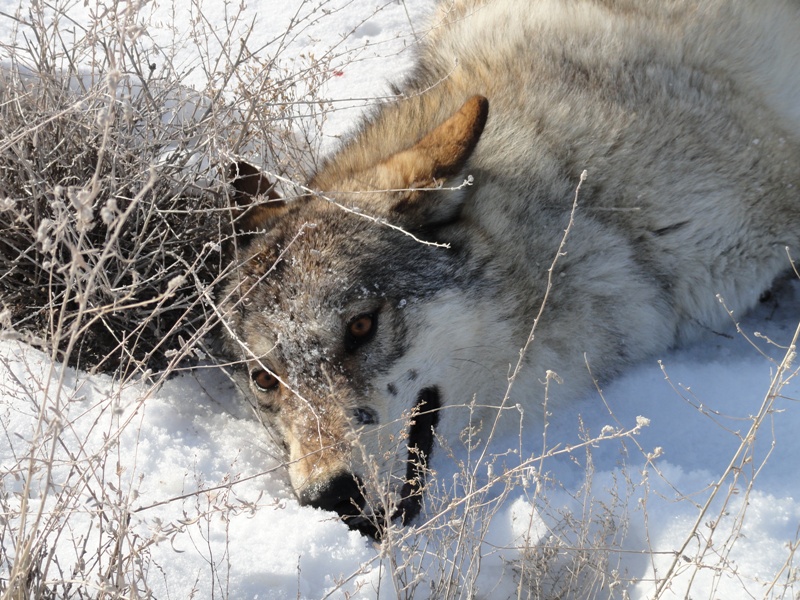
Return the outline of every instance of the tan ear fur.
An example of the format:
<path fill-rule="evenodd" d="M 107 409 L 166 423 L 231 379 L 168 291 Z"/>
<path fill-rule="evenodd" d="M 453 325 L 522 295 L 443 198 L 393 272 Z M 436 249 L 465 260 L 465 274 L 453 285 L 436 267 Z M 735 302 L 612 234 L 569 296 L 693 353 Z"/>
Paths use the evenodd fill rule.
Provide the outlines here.
<path fill-rule="evenodd" d="M 426 135 L 410 149 L 397 153 L 379 165 L 383 180 L 393 182 L 392 186 L 410 189 L 438 186 L 438 180 L 455 175 L 462 169 L 476 146 L 484 129 L 488 114 L 488 101 L 484 96 L 476 95 L 467 100 L 451 117 Z M 422 228 L 441 225 L 457 218 L 463 203 L 464 195 L 458 193 L 430 195 L 422 191 L 410 191 L 392 205 L 389 212 L 401 219 L 405 227 Z"/>
<path fill-rule="evenodd" d="M 411 148 L 393 155 L 383 165 L 400 176 L 406 187 L 419 187 L 432 185 L 438 179 L 457 174 L 473 151 L 483 131 L 488 115 L 488 101 L 484 96 L 477 95 L 468 99 L 458 111 L 424 137 Z"/>
<path fill-rule="evenodd" d="M 265 228 L 267 223 L 285 211 L 286 204 L 275 190 L 274 185 L 259 169 L 243 161 L 239 161 L 229 166 L 229 177 L 234 190 L 231 207 L 234 211 L 234 228 L 239 233 L 250 232 Z M 262 201 L 256 201 L 260 196 Z"/>

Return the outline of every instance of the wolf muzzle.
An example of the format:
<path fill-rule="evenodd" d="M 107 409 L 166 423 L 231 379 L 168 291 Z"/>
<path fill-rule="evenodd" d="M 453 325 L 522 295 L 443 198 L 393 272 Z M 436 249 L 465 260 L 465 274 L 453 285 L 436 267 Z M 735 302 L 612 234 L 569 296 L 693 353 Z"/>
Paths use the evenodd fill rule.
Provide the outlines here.
<path fill-rule="evenodd" d="M 418 396 L 408 433 L 408 454 L 405 481 L 390 520 L 399 520 L 405 526 L 421 512 L 423 490 L 428 463 L 434 444 L 434 432 L 438 423 L 441 404 L 439 392 L 435 386 L 421 390 Z M 337 513 L 349 527 L 379 541 L 387 524 L 385 508 L 368 507 L 364 493 L 364 483 L 358 475 L 346 471 L 342 471 L 325 480 L 315 483 L 298 494 L 299 504 Z"/>
<path fill-rule="evenodd" d="M 345 472 L 341 472 L 330 479 L 310 487 L 299 494 L 299 503 L 304 506 L 310 506 L 324 510 L 336 512 L 343 517 L 355 516 L 361 513 L 365 505 L 365 499 L 362 492 L 363 484 L 358 476 Z"/>

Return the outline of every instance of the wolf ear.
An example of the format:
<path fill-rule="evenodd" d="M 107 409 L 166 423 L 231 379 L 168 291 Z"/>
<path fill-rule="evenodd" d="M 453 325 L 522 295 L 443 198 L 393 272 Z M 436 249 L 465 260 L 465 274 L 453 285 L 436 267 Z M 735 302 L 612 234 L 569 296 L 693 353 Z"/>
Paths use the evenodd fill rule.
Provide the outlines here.
<path fill-rule="evenodd" d="M 274 185 L 260 170 L 244 161 L 238 161 L 229 166 L 229 179 L 234 189 L 231 208 L 234 209 L 234 228 L 237 233 L 246 233 L 265 228 L 270 221 L 284 213 L 287 205 L 275 190 Z M 257 201 L 258 197 L 268 200 L 264 202 Z"/>
<path fill-rule="evenodd" d="M 401 179 L 401 187 L 410 189 L 436 186 L 444 179 L 459 173 L 474 150 L 484 129 L 488 114 L 488 101 L 484 96 L 476 95 L 467 100 L 458 110 L 443 123 L 430 132 L 412 147 L 391 157 L 380 166 Z M 430 226 L 453 220 L 460 210 L 464 195 L 458 193 L 430 195 L 421 191 L 411 193 L 394 204 L 390 209 L 394 214 L 405 217 L 418 226 Z"/>

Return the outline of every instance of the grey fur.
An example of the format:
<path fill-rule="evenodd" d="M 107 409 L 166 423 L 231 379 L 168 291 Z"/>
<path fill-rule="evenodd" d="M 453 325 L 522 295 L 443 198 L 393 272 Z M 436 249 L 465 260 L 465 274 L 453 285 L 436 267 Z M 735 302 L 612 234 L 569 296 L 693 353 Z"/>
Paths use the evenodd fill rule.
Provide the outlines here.
<path fill-rule="evenodd" d="M 410 77 L 396 89 L 405 98 L 376 111 L 313 178 L 308 187 L 320 191 L 263 214 L 258 224 L 267 231 L 247 244 L 223 295 L 230 349 L 253 370 L 266 368 L 282 380 L 272 392 L 252 392 L 288 449 L 292 484 L 300 496 L 322 507 L 335 479 L 352 472 L 365 481 L 373 471 L 397 493 L 406 470 L 408 417 L 423 390 L 437 389 L 443 405 L 437 431 L 454 443 L 470 419 L 493 421 L 496 411 L 487 408 L 471 413 L 468 404 L 499 405 L 507 389 L 509 366 L 515 364 L 544 296 L 548 270 L 565 230 L 581 171 L 589 172 L 544 313 L 509 402 L 536 408 L 543 404 L 546 373 L 554 370 L 563 382 L 551 389 L 550 410 L 580 397 L 593 383 L 585 362 L 602 381 L 632 363 L 722 326 L 728 318 L 717 297 L 738 313 L 751 307 L 789 265 L 786 247 L 796 256 L 800 247 L 800 2 L 787 0 L 464 0 L 442 3 Z M 343 341 L 352 318 L 376 314 L 374 338 L 350 352 Z M 405 233 L 362 217 L 364 213 L 398 226 L 420 238 L 450 245 L 449 249 L 422 244 Z M 374 412 L 378 423 L 356 427 L 351 411 L 360 406 Z M 472 186 L 420 192 L 420 186 L 459 187 L 467 176 L 475 178 Z M 453 145 L 443 140 L 455 130 Z"/>

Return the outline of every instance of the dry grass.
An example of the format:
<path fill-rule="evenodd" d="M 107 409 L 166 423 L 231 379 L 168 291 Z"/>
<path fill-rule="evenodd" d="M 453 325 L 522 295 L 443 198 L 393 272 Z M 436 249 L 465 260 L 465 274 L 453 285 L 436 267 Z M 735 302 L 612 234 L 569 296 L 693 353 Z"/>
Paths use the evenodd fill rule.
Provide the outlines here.
<path fill-rule="evenodd" d="M 0 287 L 5 321 L 29 342 L 46 349 L 57 349 L 57 360 L 107 372 L 163 370 L 195 362 L 195 348 L 214 321 L 209 305 L 213 284 L 223 270 L 222 251 L 230 239 L 231 219 L 224 180 L 227 167 L 240 152 L 257 150 L 263 160 L 291 177 L 302 173 L 300 153 L 309 154 L 301 136 L 310 138 L 319 123 L 314 114 L 325 105 L 298 99 L 314 96 L 328 69 L 327 60 L 310 60 L 299 72 L 288 75 L 279 63 L 257 58 L 245 44 L 229 38 L 220 43 L 197 5 L 191 42 L 208 52 L 183 72 L 173 63 L 175 48 L 160 48 L 143 35 L 140 13 L 127 3 L 111 4 L 109 13 L 75 29 L 80 35 L 67 37 L 68 4 L 51 9 L 37 2 L 15 16 L 20 30 L 15 41 L 0 46 L 0 121 L 0 211 Z M 191 90 L 183 81 L 198 67 L 208 83 L 205 90 Z M 228 33 L 241 28 L 239 13 L 227 20 Z M 305 124 L 299 133 L 290 126 L 295 119 Z"/>
<path fill-rule="evenodd" d="M 31 430 L 16 430 L 12 414 L 3 421 L 5 437 L 17 460 L 4 465 L 0 490 L 0 598 L 147 598 L 150 545 L 188 531 L 193 524 L 243 507 L 222 494 L 184 523 L 164 523 L 157 535 L 143 538 L 129 527 L 139 484 L 126 478 L 127 460 L 118 440 L 125 430 L 137 427 L 136 412 L 166 378 L 207 359 L 215 325 L 213 288 L 225 271 L 232 229 L 226 176 L 228 165 L 246 149 L 291 177 L 303 173 L 298 157 L 309 155 L 302 138 L 316 136 L 322 102 L 312 101 L 334 54 L 316 59 L 301 56 L 302 68 L 291 74 L 279 63 L 258 58 L 247 44 L 248 31 L 239 8 L 230 7 L 223 31 L 211 26 L 198 3 L 178 7 L 193 14 L 190 37 L 178 39 L 196 47 L 197 64 L 178 65 L 179 41 L 163 47 L 147 36 L 143 26 L 150 15 L 146 4 L 99 3 L 79 12 L 90 14 L 86 22 L 75 22 L 72 2 L 23 3 L 16 13 L 0 15 L 16 26 L 11 40 L 0 42 L 0 322 L 4 339 L 17 339 L 42 350 L 50 359 L 22 368 L 5 360 L 3 391 L 29 414 Z M 95 422 L 78 436 L 73 422 L 92 380 L 61 367 L 59 363 L 113 375 L 115 382 L 93 408 Z M 287 36 L 301 34 L 308 25 L 312 7 L 304 2 Z M 201 70 L 205 88 L 190 88 L 185 81 Z M 142 384 L 133 400 L 121 400 L 125 389 Z M 224 585 L 214 584 L 213 593 L 227 596 Z M 302 116 L 304 126 L 298 130 L 290 124 Z M 279 48 L 287 42 L 286 36 L 273 42 Z"/>

